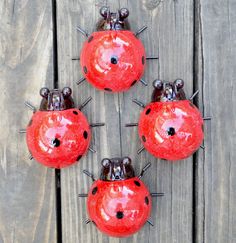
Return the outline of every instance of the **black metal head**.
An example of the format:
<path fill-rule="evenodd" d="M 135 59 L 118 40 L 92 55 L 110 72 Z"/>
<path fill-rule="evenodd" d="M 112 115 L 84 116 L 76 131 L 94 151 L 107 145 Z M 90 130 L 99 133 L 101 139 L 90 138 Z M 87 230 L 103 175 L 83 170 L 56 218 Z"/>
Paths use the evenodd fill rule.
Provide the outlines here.
<path fill-rule="evenodd" d="M 135 176 L 134 170 L 131 164 L 131 160 L 129 157 L 125 157 L 123 158 L 114 158 L 110 159 L 106 158 L 102 160 L 101 165 L 102 163 L 102 167 L 100 179 L 106 181 L 112 181 L 123 180 L 127 179 L 132 178 Z"/>
<path fill-rule="evenodd" d="M 122 8 L 113 13 L 113 12 L 110 11 L 109 7 L 105 7 L 105 6 L 100 9 L 100 15 L 104 18 L 100 20 L 97 25 L 97 29 L 98 31 L 111 30 L 129 30 L 130 28 L 129 24 L 126 18 L 129 16 L 129 10 L 126 8 Z"/>
<path fill-rule="evenodd" d="M 184 84 L 184 81 L 181 79 L 177 79 L 173 82 L 169 82 L 158 80 L 154 80 L 153 84 L 154 90 L 152 94 L 152 102 L 157 102 L 159 101 L 164 102 L 180 100 L 185 100 L 186 98 L 183 88 Z"/>
<path fill-rule="evenodd" d="M 74 102 L 71 96 L 72 92 L 71 88 L 67 87 L 63 88 L 62 90 L 56 89 L 49 90 L 49 89 L 45 87 L 40 89 L 40 95 L 42 96 L 42 100 L 40 106 L 40 110 L 43 111 L 58 111 L 74 108 Z"/>

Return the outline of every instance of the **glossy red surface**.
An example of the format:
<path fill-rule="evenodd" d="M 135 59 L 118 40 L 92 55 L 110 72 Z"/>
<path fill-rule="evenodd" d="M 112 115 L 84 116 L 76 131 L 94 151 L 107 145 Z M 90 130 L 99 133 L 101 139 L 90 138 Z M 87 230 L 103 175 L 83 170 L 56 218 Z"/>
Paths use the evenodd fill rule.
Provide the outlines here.
<path fill-rule="evenodd" d="M 204 137 L 203 130 L 203 119 L 198 109 L 188 100 L 181 100 L 183 101 L 163 102 L 157 102 L 151 103 L 145 107 L 144 111 L 141 114 L 138 126 L 140 139 L 147 151 L 148 151 L 156 157 L 168 160 L 178 160 L 186 158 L 190 156 L 198 149 L 202 142 Z M 174 128 L 175 134 L 171 136 L 167 132 L 169 128 Z"/>
<path fill-rule="evenodd" d="M 71 165 L 81 158 L 86 152 L 89 146 L 90 142 L 91 134 L 90 127 L 88 123 L 86 118 L 80 110 L 76 109 L 70 109 L 62 111 L 39 111 L 33 114 L 32 119 L 27 127 L 27 131 L 26 135 L 28 148 L 32 155 L 34 159 L 46 166 L 51 167 L 60 168 Z"/>
<path fill-rule="evenodd" d="M 145 50 L 141 41 L 137 38 L 132 31 L 122 31 L 102 31 L 93 33 L 84 44 L 80 57 L 82 70 L 85 77 L 90 83 L 98 89 L 115 92 L 119 92 L 127 90 L 139 80 L 143 74 L 146 60 L 145 57 Z M 111 57 L 118 57 L 116 64 L 111 63 Z"/>
<path fill-rule="evenodd" d="M 99 230 L 104 233 L 110 236 L 117 237 L 125 237 L 131 235 L 140 230 L 141 227 L 145 224 L 148 219 L 150 215 L 151 209 L 151 199 L 150 194 L 147 188 L 143 182 L 139 178 L 135 177 L 130 179 L 119 181 L 114 181 L 112 182 L 99 180 L 95 181 L 91 188 L 88 196 L 87 205 L 88 213 L 90 218 L 96 225 Z"/>

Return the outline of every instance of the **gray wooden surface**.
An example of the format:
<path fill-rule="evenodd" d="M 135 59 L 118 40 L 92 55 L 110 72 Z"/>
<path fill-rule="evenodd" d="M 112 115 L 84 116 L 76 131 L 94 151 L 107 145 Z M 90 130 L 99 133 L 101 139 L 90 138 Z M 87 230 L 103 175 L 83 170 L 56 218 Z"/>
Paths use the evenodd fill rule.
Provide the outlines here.
<path fill-rule="evenodd" d="M 129 0 L 95 0 L 81 1 L 77 0 L 19 1 L 8 0 L 0 2 L 0 85 L 2 93 L 0 97 L 1 116 L 0 129 L 0 242 L 41 242 L 63 242 L 67 243 L 88 242 L 144 242 L 177 243 L 204 242 L 209 243 L 236 242 L 236 181 L 234 177 L 236 169 L 234 164 L 235 156 L 235 125 L 236 118 L 234 77 L 236 73 L 235 65 L 236 61 L 236 2 L 232 0 L 225 1 L 195 0 L 167 0 L 161 1 L 145 0 L 141 1 Z M 57 77 L 60 89 L 67 85 L 72 86 L 75 99 L 78 105 L 90 95 L 94 100 L 83 110 L 90 122 L 105 122 L 107 126 L 93 129 L 92 147 L 98 152 L 94 154 L 89 153 L 78 163 L 61 171 L 61 208 L 62 218 L 56 217 L 55 175 L 54 170 L 45 168 L 34 161 L 29 160 L 24 136 L 18 134 L 18 130 L 26 126 L 31 114 L 23 105 L 24 100 L 29 100 L 36 105 L 41 101 L 37 91 L 46 84 L 50 89 L 55 86 Z M 75 83 L 81 76 L 79 61 L 71 61 L 71 57 L 78 57 L 85 37 L 75 31 L 77 24 L 91 33 L 99 16 L 99 8 L 107 3 L 114 11 L 119 7 L 128 7 L 130 11 L 129 20 L 134 31 L 147 24 L 148 30 L 139 36 L 146 48 L 147 55 L 159 55 L 159 61 L 148 61 L 143 79 L 149 82 L 149 86 L 145 87 L 140 83 L 133 87 L 129 92 L 120 94 L 109 94 L 98 91 L 86 82 L 78 87 Z M 190 96 L 196 89 L 200 89 L 200 93 L 196 101 L 204 116 L 212 116 L 212 121 L 205 121 L 205 150 L 201 150 L 191 158 L 174 164 L 156 159 L 144 151 L 138 156 L 136 152 L 141 144 L 138 138 L 137 128 L 124 128 L 126 123 L 139 121 L 140 108 L 131 102 L 134 97 L 149 103 L 152 90 L 152 81 L 156 78 L 171 80 L 181 78 L 185 80 L 185 91 Z M 137 174 L 147 162 L 152 162 L 152 169 L 142 178 L 152 192 L 165 192 L 165 197 L 153 199 L 153 203 L 151 220 L 155 227 L 146 224 L 140 232 L 126 239 L 110 238 L 101 234 L 92 224 L 87 225 L 83 222 L 87 218 L 86 199 L 76 197 L 80 193 L 87 192 L 92 183 L 81 171 L 87 169 L 99 177 L 100 162 L 102 158 L 128 155 L 132 158 Z M 57 224 L 62 226 L 62 236 L 56 229 Z M 55 39 L 57 43 L 57 56 L 55 50 Z M 53 31 L 56 35 L 53 43 Z"/>

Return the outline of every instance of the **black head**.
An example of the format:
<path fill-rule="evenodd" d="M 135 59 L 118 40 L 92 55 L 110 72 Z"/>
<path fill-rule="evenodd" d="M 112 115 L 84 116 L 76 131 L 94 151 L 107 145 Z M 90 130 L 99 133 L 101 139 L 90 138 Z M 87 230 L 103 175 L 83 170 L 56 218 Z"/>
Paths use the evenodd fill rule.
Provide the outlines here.
<path fill-rule="evenodd" d="M 106 158 L 102 160 L 101 165 L 102 163 L 102 167 L 100 179 L 106 181 L 112 181 L 123 180 L 127 179 L 132 178 L 135 176 L 134 170 L 131 164 L 131 160 L 129 157 L 125 157 L 123 158 L 114 158 L 110 159 Z"/>
<path fill-rule="evenodd" d="M 97 26 L 97 30 L 99 31 L 108 30 L 128 30 L 130 29 L 129 24 L 126 18 L 129 16 L 129 10 L 126 8 L 122 8 L 118 10 L 116 11 L 118 12 L 111 12 L 109 8 L 110 7 L 105 7 L 105 6 L 100 9 L 100 14 L 102 17 L 102 19 L 98 22 Z"/>
<path fill-rule="evenodd" d="M 62 90 L 56 89 L 49 90 L 49 89 L 45 87 L 40 89 L 40 95 L 42 96 L 42 100 L 40 106 L 40 110 L 43 111 L 58 111 L 74 108 L 74 102 L 71 96 L 72 92 L 71 88 L 67 87 L 63 88 Z"/>
<path fill-rule="evenodd" d="M 153 84 L 154 90 L 152 94 L 152 102 L 157 102 L 159 101 L 164 102 L 180 100 L 185 100 L 186 98 L 183 88 L 184 86 L 184 81 L 181 79 L 177 79 L 173 82 L 168 82 L 160 80 L 154 80 Z"/>

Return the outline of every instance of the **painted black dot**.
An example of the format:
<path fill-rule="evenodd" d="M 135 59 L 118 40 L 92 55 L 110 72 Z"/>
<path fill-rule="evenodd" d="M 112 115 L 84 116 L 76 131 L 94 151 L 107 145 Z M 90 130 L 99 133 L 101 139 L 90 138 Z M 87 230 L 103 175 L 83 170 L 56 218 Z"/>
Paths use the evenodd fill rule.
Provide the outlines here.
<path fill-rule="evenodd" d="M 83 68 L 84 73 L 87 74 L 87 67 L 85 65 Z"/>
<path fill-rule="evenodd" d="M 95 221 L 92 221 L 92 222 L 97 228 L 97 223 L 96 225 Z"/>
<path fill-rule="evenodd" d="M 145 202 L 148 206 L 149 204 L 149 200 L 147 196 L 145 198 Z"/>
<path fill-rule="evenodd" d="M 76 161 L 79 161 L 82 157 L 82 155 L 80 155 L 78 156 Z"/>
<path fill-rule="evenodd" d="M 159 159 L 166 161 L 167 161 L 167 159 L 161 158 Z"/>
<path fill-rule="evenodd" d="M 109 88 L 104 88 L 104 90 L 111 92 L 113 90 Z"/>
<path fill-rule="evenodd" d="M 145 113 L 147 115 L 151 112 L 151 108 L 148 108 Z"/>
<path fill-rule="evenodd" d="M 132 87 L 137 81 L 138 80 L 134 80 L 131 84 Z"/>
<path fill-rule="evenodd" d="M 88 44 L 89 43 L 93 40 L 93 36 L 90 36 L 88 40 Z"/>
<path fill-rule="evenodd" d="M 95 187 L 92 189 L 92 195 L 95 195 L 97 193 L 98 189 L 99 188 Z"/>
<path fill-rule="evenodd" d="M 33 119 L 31 119 L 28 124 L 28 126 L 31 126 L 33 121 L 31 120 Z"/>
<path fill-rule="evenodd" d="M 117 64 L 118 62 L 118 57 L 116 56 L 112 56 L 110 60 L 112 64 Z"/>
<path fill-rule="evenodd" d="M 142 138 L 143 142 L 146 142 L 146 138 L 143 134 Z"/>
<path fill-rule="evenodd" d="M 141 186 L 140 182 L 135 180 L 134 182 L 136 186 L 140 187 Z"/>
<path fill-rule="evenodd" d="M 84 131 L 83 136 L 86 140 L 88 137 L 88 132 L 86 131 Z"/>
<path fill-rule="evenodd" d="M 121 219 L 125 216 L 124 215 L 122 211 L 118 211 L 116 214 L 117 219 Z"/>
<path fill-rule="evenodd" d="M 173 127 L 169 127 L 167 130 L 167 134 L 171 136 L 173 136 L 175 133 L 175 129 Z"/>
<path fill-rule="evenodd" d="M 146 57 L 142 56 L 142 63 L 144 66 L 145 62 L 145 58 Z"/>
<path fill-rule="evenodd" d="M 78 115 L 78 112 L 77 111 L 73 111 L 73 114 Z"/>
<path fill-rule="evenodd" d="M 60 145 L 60 140 L 57 138 L 56 138 L 51 141 L 53 142 L 51 142 L 54 147 L 59 147 Z"/>

